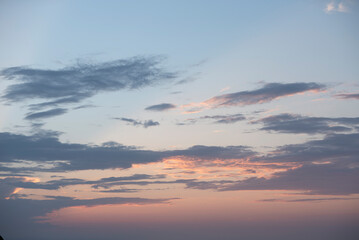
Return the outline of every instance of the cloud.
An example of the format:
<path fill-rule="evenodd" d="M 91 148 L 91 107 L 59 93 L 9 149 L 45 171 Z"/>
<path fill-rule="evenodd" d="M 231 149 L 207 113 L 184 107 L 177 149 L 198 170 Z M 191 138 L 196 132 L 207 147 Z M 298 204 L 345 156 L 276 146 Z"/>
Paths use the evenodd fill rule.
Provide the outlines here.
<path fill-rule="evenodd" d="M 156 121 L 150 120 L 140 121 L 128 118 L 112 118 L 118 120 L 119 120 L 132 124 L 134 126 L 144 126 L 142 127 L 146 128 L 153 126 L 157 126 L 161 124 L 160 123 Z"/>
<path fill-rule="evenodd" d="M 242 121 L 246 119 L 244 115 L 242 114 L 230 114 L 226 115 L 214 115 L 210 116 L 208 115 L 197 118 L 193 118 L 187 119 L 183 122 L 179 123 L 176 124 L 179 125 L 188 125 L 197 123 L 200 120 L 215 120 L 211 123 L 218 124 L 231 124 L 235 123 L 239 121 Z"/>
<path fill-rule="evenodd" d="M 1 184 L 0 185 L 0 199 L 4 198 L 4 199 L 9 197 L 10 196 L 14 193 L 15 193 L 16 187 L 12 185 L 8 184 L 6 184 L 1 178 L 0 180 Z"/>
<path fill-rule="evenodd" d="M 318 195 L 342 195 L 359 194 L 359 186 L 356 184 L 359 180 L 359 168 L 355 168 L 341 167 L 335 164 L 308 164 L 301 167 L 273 174 L 272 178 L 254 177 L 248 178 L 244 180 L 223 182 L 217 181 L 194 181 L 186 183 L 188 188 L 201 189 L 213 189 L 219 191 L 230 191 L 253 190 L 282 190 L 299 191 L 303 194 Z"/>
<path fill-rule="evenodd" d="M 272 153 L 257 159 L 259 161 L 272 162 L 285 162 L 308 163 L 310 162 L 315 163 L 340 163 L 344 165 L 356 165 L 359 154 L 359 133 L 353 133 L 351 134 L 329 134 L 323 139 L 310 141 L 300 144 L 295 144 L 280 146 Z"/>
<path fill-rule="evenodd" d="M 326 6 L 324 10 L 326 13 L 339 12 L 348 12 L 349 9 L 348 8 L 346 3 L 347 3 L 346 1 L 342 1 L 338 2 L 334 1 L 330 1 Z"/>
<path fill-rule="evenodd" d="M 106 144 L 101 146 L 94 146 L 83 144 L 62 143 L 58 140 L 58 136 L 50 135 L 33 135 L 29 136 L 7 133 L 0 133 L 0 144 L 2 148 L 1 154 L 2 158 L 2 163 L 11 162 L 18 162 L 20 159 L 34 162 L 47 163 L 54 163 L 54 168 L 45 171 L 65 171 L 87 169 L 129 168 L 134 164 L 147 163 L 160 161 L 164 154 L 159 152 L 135 149 L 132 147 L 124 146 L 119 144 L 115 145 L 110 145 Z M 36 170 L 41 170 L 37 166 Z"/>
<path fill-rule="evenodd" d="M 250 91 L 244 91 L 227 94 L 216 96 L 204 102 L 214 107 L 227 106 L 241 106 L 262 103 L 269 102 L 275 99 L 286 96 L 292 95 L 309 91 L 319 91 L 324 89 L 324 85 L 319 84 L 315 83 L 290 83 L 286 84 L 280 83 L 268 83 L 261 88 L 256 90 Z"/>
<path fill-rule="evenodd" d="M 276 163 L 296 163 L 292 167 L 282 171 L 272 173 L 271 176 L 263 177 L 250 177 L 243 180 L 222 182 L 220 181 L 190 181 L 186 183 L 188 188 L 203 189 L 213 189 L 219 191 L 261 190 L 282 190 L 299 191 L 305 194 L 328 195 L 347 195 L 359 193 L 359 185 L 355 183 L 359 182 L 359 167 L 358 163 L 359 149 L 359 133 L 353 133 L 351 134 L 331 134 L 320 140 L 314 140 L 299 144 L 286 145 L 276 148 L 272 153 L 265 155 L 257 155 L 249 157 L 249 162 L 253 163 L 257 162 Z"/>
<path fill-rule="evenodd" d="M 161 104 L 153 105 L 146 108 L 145 109 L 145 110 L 152 111 L 166 111 L 171 109 L 176 108 L 176 105 L 175 105 L 168 103 L 163 103 Z"/>
<path fill-rule="evenodd" d="M 349 200 L 355 200 L 359 198 L 351 198 L 345 197 L 347 198 L 341 197 L 332 197 L 330 198 L 307 198 L 289 199 L 263 199 L 258 201 L 263 202 L 317 202 L 328 201 Z"/>
<path fill-rule="evenodd" d="M 103 190 L 98 192 L 109 193 L 132 193 L 140 191 L 137 189 L 113 189 L 111 190 Z"/>
<path fill-rule="evenodd" d="M 153 175 L 137 174 L 130 176 L 103 178 L 98 180 L 88 181 L 81 179 L 66 179 L 54 180 L 44 183 L 29 181 L 21 177 L 13 178 L 7 177 L 3 179 L 1 185 L 6 184 L 7 188 L 2 191 L 11 196 L 16 188 L 25 188 L 54 189 L 71 185 L 88 184 L 95 188 L 103 188 L 107 189 L 115 186 L 161 184 L 186 184 L 187 188 L 206 189 L 214 189 L 220 191 L 259 190 L 289 190 L 300 191 L 306 194 L 324 194 L 343 195 L 359 193 L 359 188 L 356 184 L 359 180 L 359 168 L 358 164 L 359 148 L 359 133 L 343 134 L 330 134 L 320 140 L 313 140 L 300 144 L 285 145 L 278 147 L 268 154 L 262 155 L 245 146 L 204 146 L 198 145 L 183 150 L 161 151 L 143 150 L 114 143 L 108 143 L 98 146 L 59 142 L 56 135 L 26 136 L 7 133 L 0 133 L 0 139 L 2 162 L 0 170 L 16 173 L 46 171 L 46 172 L 97 169 L 128 168 L 135 164 L 143 164 L 178 159 L 189 161 L 190 170 L 194 171 L 198 168 L 205 167 L 221 168 L 225 167 L 235 169 L 239 168 L 261 170 L 254 167 L 258 164 L 265 168 L 274 165 L 276 169 L 263 177 L 256 172 L 252 175 L 248 173 L 243 173 L 241 180 L 200 181 L 196 179 L 188 179 L 166 180 L 164 175 Z M 30 161 L 30 167 L 15 167 L 9 164 L 24 164 L 23 161 Z M 40 166 L 45 164 L 51 165 L 45 169 Z M 32 166 L 37 163 L 40 167 Z M 282 164 L 282 167 L 278 168 L 278 164 Z"/>
<path fill-rule="evenodd" d="M 27 67 L 17 67 L 7 68 L 1 71 L 0 75 L 12 83 L 5 89 L 5 94 L 1 97 L 9 102 L 21 102 L 26 100 L 41 99 L 46 100 L 42 103 L 30 105 L 33 108 L 42 108 L 52 106 L 57 106 L 61 104 L 76 103 L 102 92 L 109 92 L 127 89 L 131 90 L 154 85 L 177 77 L 177 73 L 165 70 L 161 64 L 165 58 L 156 56 L 150 57 L 137 57 L 94 64 L 78 64 L 65 68 L 55 70 L 31 68 Z"/>
<path fill-rule="evenodd" d="M 92 187 L 96 189 L 101 188 L 107 189 L 116 186 L 125 186 L 129 185 L 144 186 L 155 184 L 181 184 L 186 183 L 193 180 L 187 179 L 179 179 L 175 180 L 164 180 L 158 181 L 160 180 L 152 181 L 121 181 L 113 182 L 103 183 L 96 185 L 95 185 Z"/>
<path fill-rule="evenodd" d="M 216 96 L 205 101 L 200 103 L 196 103 L 185 105 L 184 104 L 183 108 L 191 108 L 186 112 L 197 112 L 204 108 L 215 108 L 233 106 L 244 106 L 249 105 L 266 103 L 282 97 L 298 94 L 311 91 L 312 92 L 316 92 L 321 91 L 325 89 L 325 85 L 312 82 L 306 83 L 300 82 L 295 83 L 270 83 L 266 84 L 261 88 L 251 91 L 243 91 Z"/>
<path fill-rule="evenodd" d="M 315 117 L 309 117 L 298 115 L 283 113 L 285 114 L 281 114 L 267 117 L 251 122 L 254 123 L 261 123 L 265 125 L 260 129 L 262 130 L 271 131 L 283 133 L 297 133 L 316 134 L 320 133 L 325 134 L 337 132 L 348 132 L 352 131 L 355 126 L 359 124 L 359 118 L 337 118 Z"/>
<path fill-rule="evenodd" d="M 196 145 L 186 149 L 182 150 L 178 150 L 168 151 L 167 152 L 170 157 L 177 156 L 182 156 L 191 158 L 204 159 L 240 159 L 247 158 L 256 154 L 256 152 L 252 151 L 250 147 L 244 146 L 229 146 L 225 147 L 215 146 L 210 146 Z"/>
<path fill-rule="evenodd" d="M 105 143 L 102 145 L 92 145 L 69 143 L 63 143 L 58 140 L 58 135 L 44 132 L 39 135 L 31 135 L 29 136 L 4 132 L 0 134 L 0 144 L 2 147 L 1 153 L 2 159 L 2 167 L 0 164 L 0 170 L 5 171 L 66 171 L 97 169 L 129 168 L 134 164 L 143 164 L 161 161 L 166 158 L 176 156 L 183 156 L 187 157 L 213 159 L 244 158 L 256 154 L 249 147 L 243 146 L 230 146 L 226 147 L 210 146 L 194 146 L 187 149 L 168 151 L 159 151 L 143 150 L 115 143 Z M 32 167 L 25 167 L 13 168 L 3 165 L 6 163 L 17 163 L 27 161 L 50 165 L 48 168 Z"/>
<path fill-rule="evenodd" d="M 33 120 L 45 118 L 48 118 L 64 114 L 67 112 L 67 109 L 60 108 L 57 108 L 49 110 L 46 111 L 31 113 L 26 116 L 25 119 L 29 120 Z"/>
<path fill-rule="evenodd" d="M 36 189 L 53 190 L 57 190 L 62 187 L 78 185 L 90 185 L 95 188 L 100 188 L 98 187 L 106 188 L 117 185 L 130 185 L 128 184 L 137 185 L 147 185 L 142 180 L 154 180 L 163 179 L 167 176 L 163 174 L 152 175 L 144 174 L 135 174 L 130 176 L 114 177 L 102 178 L 98 180 L 87 180 L 75 178 L 65 178 L 57 180 L 53 180 L 45 182 L 33 181 L 28 177 L 7 177 L 0 180 L 1 185 L 0 190 L 3 198 L 8 197 L 14 194 L 14 190 L 18 188 L 27 189 Z M 149 185 L 152 182 L 148 182 Z"/>
<path fill-rule="evenodd" d="M 83 104 L 85 105 L 81 105 L 73 108 L 75 110 L 87 108 L 96 108 L 97 106 L 96 105 L 88 104 Z"/>
<path fill-rule="evenodd" d="M 359 93 L 345 93 L 341 94 L 337 94 L 334 96 L 340 99 L 354 99 L 359 100 Z"/>
<path fill-rule="evenodd" d="M 174 198 L 136 198 L 112 197 L 106 198 L 84 199 L 77 199 L 69 197 L 63 197 L 47 196 L 47 199 L 41 200 L 20 198 L 0 199 L 0 208 L 1 212 L 0 219 L 0 226 L 4 229 L 10 230 L 14 228 L 14 226 L 21 226 L 21 232 L 23 231 L 28 232 L 30 237 L 34 234 L 34 228 L 51 228 L 51 226 L 45 225 L 38 226 L 37 223 L 45 222 L 52 216 L 47 214 L 49 214 L 60 209 L 69 207 L 84 206 L 91 207 L 96 206 L 118 204 L 116 205 L 132 204 L 137 205 L 160 204 L 167 204 L 176 199 Z"/>

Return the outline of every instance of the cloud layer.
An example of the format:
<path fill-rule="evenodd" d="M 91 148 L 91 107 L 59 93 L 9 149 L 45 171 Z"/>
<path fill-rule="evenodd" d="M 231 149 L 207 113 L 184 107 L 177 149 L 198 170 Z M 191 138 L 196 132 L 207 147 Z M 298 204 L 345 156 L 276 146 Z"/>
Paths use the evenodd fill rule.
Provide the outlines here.
<path fill-rule="evenodd" d="M 327 134 L 337 132 L 349 132 L 355 129 L 355 127 L 359 125 L 359 118 L 336 118 L 314 117 L 309 117 L 293 114 L 289 114 L 285 113 L 282 114 L 266 117 L 252 123 L 261 123 L 265 126 L 260 129 L 262 130 L 285 133 L 295 133 L 318 134 L 318 133 Z"/>
<path fill-rule="evenodd" d="M 66 171 L 94 169 L 129 168 L 134 164 L 144 164 L 154 162 L 158 162 L 167 157 L 179 156 L 214 159 L 219 158 L 223 159 L 234 158 L 244 158 L 256 154 L 250 148 L 243 146 L 214 147 L 208 146 L 194 146 L 190 148 L 182 150 L 164 151 L 159 151 L 143 150 L 111 142 L 98 146 L 94 146 L 83 144 L 63 143 L 58 140 L 58 136 L 51 134 L 35 135 L 29 136 L 7 133 L 0 133 L 0 145 L 3 146 L 1 153 L 3 163 L 20 162 L 24 160 L 42 163 L 50 163 L 54 165 L 51 168 L 43 169 L 37 167 L 33 168 L 22 168 L 22 170 L 35 171 Z M 2 166 L 0 171 L 10 170 L 9 168 Z"/>

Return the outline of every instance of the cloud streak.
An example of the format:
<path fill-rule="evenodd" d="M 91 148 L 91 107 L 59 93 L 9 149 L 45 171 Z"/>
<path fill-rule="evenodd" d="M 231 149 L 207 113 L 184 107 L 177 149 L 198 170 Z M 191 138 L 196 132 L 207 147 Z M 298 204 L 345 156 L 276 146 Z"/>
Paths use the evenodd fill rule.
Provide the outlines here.
<path fill-rule="evenodd" d="M 156 111 L 158 112 L 165 111 L 176 108 L 176 105 L 168 103 L 163 103 L 161 104 L 153 105 L 145 108 L 145 110 L 152 111 Z"/>
<path fill-rule="evenodd" d="M 134 126 L 144 126 L 142 127 L 146 128 L 154 126 L 159 126 L 160 124 L 159 122 L 151 120 L 139 121 L 134 119 L 128 118 L 114 118 L 112 119 L 118 120 L 129 123 L 130 124 Z"/>
<path fill-rule="evenodd" d="M 109 186 L 124 185 L 146 185 L 152 182 L 144 182 L 144 180 L 154 180 L 163 179 L 167 176 L 163 174 L 152 175 L 144 174 L 135 174 L 130 176 L 114 177 L 102 178 L 98 180 L 87 180 L 76 178 L 65 178 L 57 180 L 53 180 L 45 182 L 34 181 L 28 177 L 7 177 L 0 180 L 1 186 L 0 188 L 1 198 L 6 198 L 14 194 L 15 189 L 21 188 L 22 189 L 34 189 L 53 190 L 57 190 L 63 187 L 79 185 L 90 185 L 94 188 L 109 188 Z M 116 190 L 115 192 L 121 192 Z"/>
<path fill-rule="evenodd" d="M 204 108 L 214 108 L 234 106 L 244 106 L 256 104 L 261 104 L 273 101 L 273 100 L 284 97 L 307 92 L 316 92 L 325 90 L 325 85 L 312 82 L 307 83 L 301 82 L 296 83 L 267 83 L 261 88 L 255 90 L 249 91 L 243 91 L 220 95 L 209 99 L 203 102 L 199 103 L 194 103 L 182 106 L 185 108 L 191 108 L 186 112 L 197 112 Z"/>
<path fill-rule="evenodd" d="M 183 122 L 176 124 L 179 125 L 189 125 L 194 124 L 201 120 L 215 120 L 211 123 L 218 124 L 232 124 L 241 121 L 245 120 L 247 118 L 242 114 L 229 114 L 227 115 L 208 115 L 197 118 L 193 118 L 187 119 Z"/>
<path fill-rule="evenodd" d="M 45 111 L 32 113 L 28 114 L 25 118 L 27 120 L 35 120 L 39 119 L 48 118 L 61 115 L 67 113 L 67 109 L 60 108 L 57 108 L 53 109 Z"/>
<path fill-rule="evenodd" d="M 345 93 L 341 94 L 337 94 L 334 96 L 340 99 L 354 99 L 359 100 L 359 93 Z"/>
<path fill-rule="evenodd" d="M 315 117 L 308 117 L 299 115 L 283 113 L 285 114 L 281 114 L 267 117 L 251 122 L 254 123 L 261 123 L 265 126 L 260 129 L 263 130 L 284 133 L 294 133 L 317 134 L 319 133 L 326 134 L 338 132 L 349 132 L 355 129 L 355 126 L 359 125 L 359 118 L 337 118 Z"/>

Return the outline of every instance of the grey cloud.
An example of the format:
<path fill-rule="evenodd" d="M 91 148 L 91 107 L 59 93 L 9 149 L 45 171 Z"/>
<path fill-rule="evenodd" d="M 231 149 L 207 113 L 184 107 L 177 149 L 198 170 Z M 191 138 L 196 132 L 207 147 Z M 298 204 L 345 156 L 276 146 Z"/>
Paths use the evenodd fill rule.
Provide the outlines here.
<path fill-rule="evenodd" d="M 45 111 L 32 113 L 28 114 L 25 119 L 29 120 L 33 120 L 45 118 L 48 118 L 64 114 L 67 112 L 67 109 L 59 108 L 55 108 L 57 109 L 53 109 Z"/>
<path fill-rule="evenodd" d="M 33 135 L 29 136 L 7 133 L 0 133 L 0 139 L 2 163 L 10 163 L 19 162 L 19 160 L 25 160 L 40 163 L 50 163 L 55 166 L 49 169 L 29 168 L 11 168 L 15 171 L 66 171 L 94 169 L 129 168 L 134 164 L 143 164 L 162 161 L 162 159 L 175 156 L 185 156 L 183 157 L 214 159 L 218 158 L 225 159 L 245 158 L 257 154 L 248 147 L 242 146 L 217 147 L 215 146 L 194 146 L 190 148 L 182 150 L 166 151 L 160 151 L 142 150 L 127 146 L 111 143 L 105 143 L 104 145 L 96 146 L 83 144 L 63 143 L 58 140 L 58 135 L 50 133 L 47 136 L 45 132 L 40 135 Z M 7 171 L 12 169 L 4 164 L 0 169 Z"/>
<path fill-rule="evenodd" d="M 166 111 L 171 109 L 176 108 L 176 105 L 175 105 L 168 103 L 163 103 L 161 104 L 153 105 L 146 108 L 145 109 L 145 110 L 152 111 L 158 111 L 158 112 L 162 111 Z"/>
<path fill-rule="evenodd" d="M 156 121 L 151 120 L 139 121 L 134 119 L 126 118 L 114 118 L 112 119 L 119 120 L 132 124 L 134 126 L 144 126 L 142 127 L 146 128 L 153 126 L 157 126 L 161 124 L 160 123 Z"/>
<path fill-rule="evenodd" d="M 327 201 L 348 200 L 355 200 L 359 198 L 351 198 L 345 197 L 347 198 L 341 197 L 332 197 L 330 198 L 307 198 L 289 199 L 263 199 L 258 201 L 263 202 L 318 202 Z"/>
<path fill-rule="evenodd" d="M 109 193 L 132 193 L 140 191 L 137 189 L 113 189 L 111 190 L 103 190 L 98 192 Z"/>
<path fill-rule="evenodd" d="M 299 168 L 275 174 L 272 178 L 268 179 L 262 178 L 251 178 L 243 181 L 239 181 L 220 188 L 219 191 L 244 190 L 293 190 L 302 191 L 308 194 L 339 195 L 359 194 L 359 187 L 357 183 L 359 182 L 359 168 L 347 168 L 335 165 L 336 164 L 326 164 L 320 165 L 310 164 Z"/>
<path fill-rule="evenodd" d="M 187 125 L 194 124 L 201 120 L 214 120 L 213 123 L 216 124 L 230 124 L 245 120 L 246 119 L 244 115 L 242 114 L 230 114 L 226 115 L 211 115 L 213 116 L 208 115 L 197 118 L 193 118 L 187 119 L 183 122 L 179 123 L 176 124 L 178 125 Z"/>
<path fill-rule="evenodd" d="M 145 198 L 132 198 L 114 197 L 90 199 L 76 199 L 68 197 L 59 197 L 47 196 L 48 199 L 44 200 L 27 199 L 21 198 L 0 199 L 0 209 L 1 213 L 0 218 L 0 225 L 2 230 L 8 230 L 5 232 L 14 234 L 14 226 L 21 226 L 21 232 L 25 231 L 30 238 L 35 234 L 34 229 L 51 229 L 51 225 L 38 225 L 42 220 L 46 220 L 46 214 L 50 213 L 57 210 L 68 207 L 81 206 L 93 206 L 115 204 L 134 204 L 138 205 L 157 204 L 168 204 L 175 198 L 159 198 L 155 199 Z M 15 231 L 19 231 L 17 227 Z M 43 230 L 40 232 L 47 232 Z M 23 240 L 23 237 L 19 238 Z"/>
<path fill-rule="evenodd" d="M 265 125 L 260 130 L 272 131 L 284 133 L 302 133 L 311 134 L 324 133 L 326 134 L 336 132 L 345 132 L 353 130 L 354 126 L 359 124 L 359 118 L 336 118 L 314 117 L 308 117 L 299 115 L 289 114 L 280 114 L 260 119 L 252 123 L 261 123 Z"/>
<path fill-rule="evenodd" d="M 143 126 L 146 128 L 152 126 L 158 126 L 159 124 L 160 123 L 152 120 L 146 120 L 145 122 L 144 120 Z"/>
<path fill-rule="evenodd" d="M 137 89 L 173 79 L 177 77 L 177 73 L 166 71 L 161 65 L 164 59 L 158 56 L 152 57 L 137 57 L 94 64 L 79 64 L 69 67 L 56 70 L 39 69 L 26 67 L 14 67 L 5 69 L 0 72 L 0 75 L 12 82 L 5 90 L 5 94 L 1 97 L 10 102 L 17 102 L 35 99 L 45 99 L 45 102 L 31 105 L 32 108 L 40 108 L 68 103 L 76 103 L 102 92 L 110 92 L 125 89 Z"/>
<path fill-rule="evenodd" d="M 164 154 L 159 152 L 135 149 L 121 145 L 111 146 L 106 145 L 102 146 L 93 146 L 82 144 L 60 143 L 57 136 L 49 135 L 43 135 L 39 136 L 35 135 L 29 136 L 6 133 L 0 133 L 0 139 L 2 163 L 11 162 L 15 162 L 20 159 L 37 162 L 44 162 L 55 163 L 55 167 L 52 171 L 65 171 L 87 169 L 129 168 L 134 164 L 156 162 L 161 160 Z M 59 160 L 63 162 L 55 162 Z"/>
<path fill-rule="evenodd" d="M 98 106 L 90 104 L 84 104 L 86 105 L 82 105 L 72 108 L 75 110 L 87 108 L 94 108 Z"/>
<path fill-rule="evenodd" d="M 96 189 L 101 188 L 108 189 L 115 186 L 125 186 L 129 185 L 144 186 L 156 184 L 180 184 L 187 183 L 195 180 L 193 179 L 180 179 L 176 180 L 165 180 L 147 181 L 149 180 L 141 181 L 122 181 L 106 182 L 91 186 Z"/>
<path fill-rule="evenodd" d="M 306 194 L 343 195 L 355 194 L 359 193 L 359 167 L 358 163 L 359 149 L 359 133 L 351 134 L 331 134 L 320 140 L 314 140 L 301 144 L 297 144 L 287 145 L 279 147 L 269 154 L 262 156 L 255 156 L 251 158 L 252 162 L 258 161 L 272 163 L 286 163 L 291 162 L 299 164 L 296 168 L 281 172 L 276 173 L 270 178 L 262 178 L 254 177 L 239 181 L 234 181 L 225 183 L 221 183 L 214 181 L 194 181 L 187 183 L 187 187 L 199 189 L 214 189 L 220 191 L 251 190 L 291 190 L 300 191 Z"/>
<path fill-rule="evenodd" d="M 240 181 L 210 181 L 206 182 L 195 180 L 181 180 L 171 181 L 155 179 L 164 176 L 126 176 L 130 179 L 120 178 L 107 178 L 90 182 L 80 179 L 53 180 L 42 185 L 30 183 L 5 183 L 12 187 L 8 192 L 17 187 L 38 187 L 55 189 L 62 186 L 81 184 L 90 184 L 95 188 L 110 188 L 116 186 L 135 185 L 142 186 L 152 184 L 175 184 L 179 183 L 186 184 L 188 188 L 207 189 L 215 189 L 219 191 L 250 190 L 290 190 L 301 191 L 307 194 L 325 194 L 342 195 L 359 193 L 359 186 L 355 183 L 359 182 L 359 169 L 358 165 L 359 147 L 359 134 L 331 134 L 320 140 L 314 140 L 299 144 L 286 145 L 279 147 L 269 154 L 260 156 L 249 148 L 244 146 L 230 146 L 226 147 L 210 146 L 194 146 L 188 149 L 168 151 L 156 151 L 142 150 L 113 143 L 96 146 L 90 146 L 83 144 L 60 143 L 55 135 L 45 136 L 27 136 L 4 133 L 0 133 L 0 139 L 2 162 L 2 171 L 12 171 L 16 172 L 16 168 L 6 167 L 6 163 L 15 163 L 20 159 L 43 163 L 54 163 L 54 168 L 45 171 L 66 171 L 92 169 L 125 168 L 131 167 L 133 163 L 142 164 L 161 161 L 166 158 L 177 156 L 188 158 L 192 161 L 206 160 L 247 159 L 252 162 L 279 163 L 295 163 L 297 168 L 276 173 L 270 178 L 250 178 Z M 41 171 L 41 169 L 34 168 L 28 171 Z M 59 160 L 66 162 L 55 162 Z"/>
<path fill-rule="evenodd" d="M 255 156 L 257 153 L 253 151 L 248 147 L 244 146 L 230 146 L 224 147 L 214 146 L 210 146 L 196 145 L 184 150 L 180 150 L 168 151 L 169 156 L 182 156 L 194 158 L 205 159 L 241 159 L 253 156 Z"/>
<path fill-rule="evenodd" d="M 0 180 L 1 185 L 0 190 L 3 198 L 10 196 L 16 188 L 34 189 L 57 190 L 62 187 L 78 185 L 91 185 L 95 188 L 100 188 L 98 187 L 107 188 L 110 186 L 121 185 L 139 185 L 147 185 L 147 183 L 138 180 L 153 180 L 162 179 L 166 177 L 165 175 L 161 174 L 155 175 L 139 174 L 135 174 L 130 176 L 116 177 L 102 178 L 98 180 L 93 180 L 91 181 L 82 179 L 74 178 L 66 178 L 57 180 L 53 180 L 45 182 L 32 182 L 23 177 L 9 177 L 1 179 Z M 149 181 L 148 184 L 152 184 Z"/>
<path fill-rule="evenodd" d="M 250 148 L 245 146 L 229 146 L 225 147 L 213 146 L 205 146 L 197 145 L 184 150 L 161 151 L 142 150 L 131 146 L 125 146 L 115 143 L 108 143 L 98 146 L 94 146 L 83 144 L 63 143 L 58 140 L 58 135 L 52 133 L 28 136 L 8 133 L 0 133 L 0 139 L 2 163 L 6 163 L 15 162 L 19 160 L 25 160 L 37 162 L 53 162 L 57 165 L 53 170 L 65 171 L 70 170 L 93 169 L 124 168 L 129 168 L 133 164 L 156 162 L 168 157 L 179 156 L 202 159 L 241 159 L 250 157 L 252 161 L 263 162 L 323 162 L 332 161 L 349 162 L 353 163 L 357 161 L 357 157 L 359 154 L 359 133 L 347 134 L 331 134 L 320 140 L 314 140 L 301 144 L 286 145 L 279 147 L 273 152 L 264 156 L 260 156 Z M 66 162 L 54 162 L 60 160 Z"/>
<path fill-rule="evenodd" d="M 242 106 L 255 104 L 259 104 L 272 101 L 273 100 L 282 97 L 309 91 L 317 91 L 324 90 L 325 86 L 324 85 L 312 82 L 308 83 L 298 82 L 300 83 L 270 83 L 266 84 L 261 88 L 256 90 L 250 91 L 244 91 L 227 94 L 220 95 L 203 102 L 210 105 L 210 107 L 215 108 L 226 106 Z"/>
<path fill-rule="evenodd" d="M 291 169 L 284 172 L 275 173 L 270 179 L 254 177 L 239 181 L 230 181 L 224 182 L 212 181 L 192 181 L 187 184 L 187 188 L 202 189 L 213 189 L 219 191 L 261 190 L 282 190 L 299 191 L 303 194 L 318 195 L 342 195 L 359 194 L 359 187 L 357 183 L 359 180 L 359 168 L 352 168 L 339 166 L 335 164 L 308 164 L 295 169 Z"/>
<path fill-rule="evenodd" d="M 333 134 L 327 135 L 324 139 L 318 140 L 314 140 L 306 142 L 302 144 L 297 144 L 285 145 L 277 148 L 274 153 L 266 155 L 255 160 L 261 161 L 274 162 L 296 162 L 300 163 L 315 162 L 333 162 L 345 164 L 357 164 L 358 160 L 359 152 L 359 133 L 353 133 L 351 134 Z"/>
<path fill-rule="evenodd" d="M 359 97 L 359 93 L 345 93 L 341 94 L 337 94 L 334 96 L 340 99 L 357 99 L 358 101 Z"/>
<path fill-rule="evenodd" d="M 245 120 L 246 118 L 242 115 L 244 114 L 234 114 L 232 115 L 224 115 L 206 116 L 202 117 L 202 119 L 214 119 L 217 120 L 213 123 L 228 124 L 235 123 L 239 121 Z"/>
<path fill-rule="evenodd" d="M 16 188 L 16 187 L 10 184 L 6 184 L 1 178 L 0 180 L 0 199 L 9 197 L 10 196 L 11 196 Z"/>
<path fill-rule="evenodd" d="M 85 99 L 91 97 L 91 95 L 87 94 L 79 94 L 77 95 L 72 97 L 68 97 L 57 99 L 59 100 L 49 101 L 35 104 L 31 104 L 27 107 L 32 110 L 36 110 L 43 109 L 43 108 L 57 106 L 67 104 L 76 103 L 80 102 Z"/>

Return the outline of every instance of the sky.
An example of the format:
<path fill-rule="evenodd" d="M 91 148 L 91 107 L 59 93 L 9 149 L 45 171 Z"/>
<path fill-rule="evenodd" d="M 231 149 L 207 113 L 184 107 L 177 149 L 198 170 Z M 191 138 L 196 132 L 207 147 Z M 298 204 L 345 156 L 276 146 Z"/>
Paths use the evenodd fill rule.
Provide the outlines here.
<path fill-rule="evenodd" d="M 359 228 L 359 4 L 358 0 L 250 1 L 206 1 L 202 0 L 178 1 L 169 0 L 107 1 L 0 0 L 0 235 L 6 240 L 41 240 L 54 239 L 85 240 L 143 239 L 250 240 L 359 239 Z"/>

